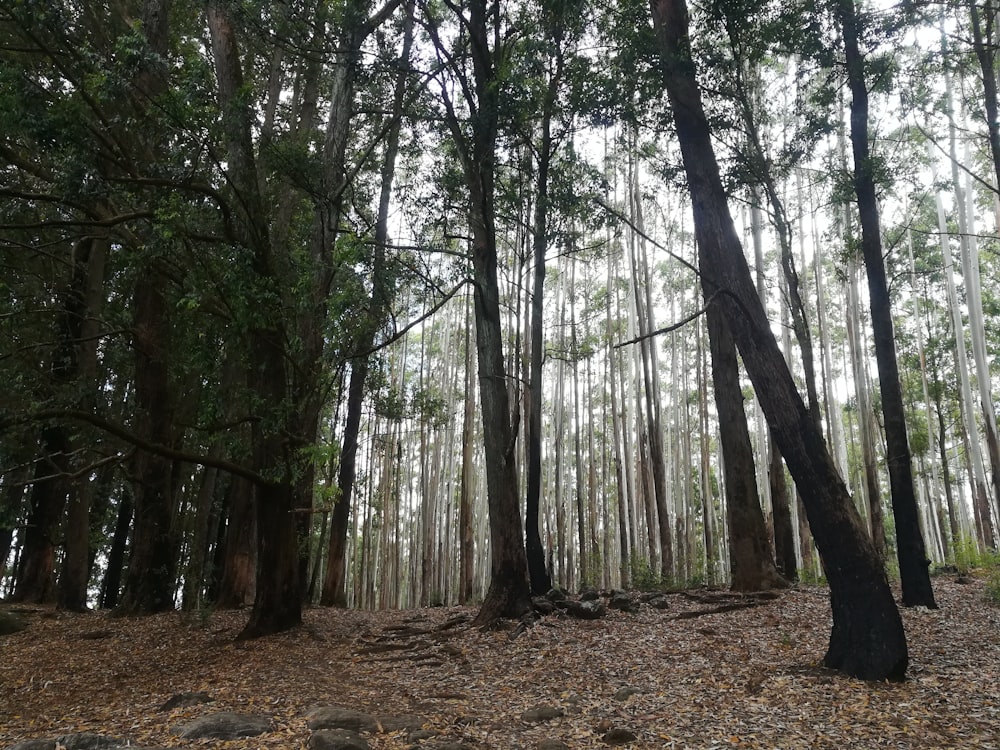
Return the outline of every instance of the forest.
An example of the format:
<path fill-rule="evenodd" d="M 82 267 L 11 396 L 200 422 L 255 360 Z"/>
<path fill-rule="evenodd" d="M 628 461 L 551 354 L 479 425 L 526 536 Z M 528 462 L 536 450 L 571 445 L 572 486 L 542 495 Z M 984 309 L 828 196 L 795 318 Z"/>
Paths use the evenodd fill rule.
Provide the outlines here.
<path fill-rule="evenodd" d="M 141 615 L 244 610 L 241 641 L 294 629 L 313 605 L 371 611 L 477 604 L 476 626 L 536 619 L 537 597 L 560 590 L 784 589 L 795 582 L 827 584 L 833 624 L 822 663 L 855 678 L 902 680 L 910 663 L 900 607 L 937 609 L 931 573 L 987 560 L 1000 535 L 1000 454 L 995 403 L 1000 347 L 1000 119 L 997 90 L 999 5 L 993 0 L 866 2 L 623 0 L 203 0 L 15 0 L 0 7 L 0 379 L 0 599 L 15 603 Z"/>

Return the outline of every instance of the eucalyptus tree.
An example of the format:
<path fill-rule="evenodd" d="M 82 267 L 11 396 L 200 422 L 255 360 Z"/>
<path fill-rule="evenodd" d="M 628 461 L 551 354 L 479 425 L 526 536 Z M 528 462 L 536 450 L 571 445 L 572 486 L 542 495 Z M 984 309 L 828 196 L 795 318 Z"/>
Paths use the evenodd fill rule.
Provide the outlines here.
<path fill-rule="evenodd" d="M 877 156 L 872 154 L 869 139 L 869 82 L 866 73 L 866 59 L 859 48 L 866 29 L 853 0 L 838 0 L 835 11 L 841 30 L 845 56 L 848 86 L 851 93 L 850 135 L 854 164 L 853 180 L 861 229 L 861 247 L 867 274 L 871 320 L 879 378 L 891 499 L 896 530 L 898 556 L 904 604 L 936 607 L 929 574 L 929 565 L 919 521 L 919 516 L 894 337 L 891 304 L 883 254 L 876 184 Z"/>
<path fill-rule="evenodd" d="M 491 547 L 490 586 L 475 622 L 487 626 L 500 617 L 520 617 L 530 610 L 530 590 L 518 492 L 515 455 L 516 434 L 512 428 L 508 386 L 504 362 L 499 286 L 495 186 L 501 97 L 513 39 L 502 4 L 496 0 L 469 0 L 461 4 L 447 0 L 442 8 L 423 6 L 424 22 L 446 74 L 439 78 L 442 113 L 459 158 L 468 195 L 468 228 L 471 234 L 472 271 L 480 404 L 482 413 Z M 446 21 L 452 22 L 453 37 L 444 36 Z"/>
<path fill-rule="evenodd" d="M 909 661 L 902 622 L 885 575 L 815 422 L 810 418 L 776 342 L 756 291 L 729 211 L 691 54 L 688 10 L 684 0 L 658 0 L 651 5 L 653 22 L 660 48 L 665 87 L 669 96 L 693 205 L 703 287 L 707 297 L 722 307 L 760 401 L 787 463 L 801 491 L 830 584 L 833 626 L 824 664 L 856 677 L 871 679 L 903 679 Z"/>

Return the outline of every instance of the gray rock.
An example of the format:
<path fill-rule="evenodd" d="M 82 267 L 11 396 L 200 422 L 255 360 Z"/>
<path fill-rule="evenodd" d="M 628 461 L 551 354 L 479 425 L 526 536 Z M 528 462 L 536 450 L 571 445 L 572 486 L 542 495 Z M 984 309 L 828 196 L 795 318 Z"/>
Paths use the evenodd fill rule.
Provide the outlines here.
<path fill-rule="evenodd" d="M 649 606 L 656 609 L 668 609 L 670 606 L 669 600 L 664 594 L 658 594 L 645 601 Z"/>
<path fill-rule="evenodd" d="M 596 588 L 587 586 L 581 589 L 579 596 L 579 599 L 583 602 L 596 600 L 600 598 L 600 594 Z"/>
<path fill-rule="evenodd" d="M 376 718 L 369 714 L 338 706 L 320 706 L 310 709 L 306 714 L 307 725 L 312 731 L 332 729 L 344 729 L 356 732 L 365 731 L 376 731 L 378 727 Z"/>
<path fill-rule="evenodd" d="M 570 750 L 570 746 L 561 740 L 553 739 L 542 739 L 537 745 L 537 750 Z"/>
<path fill-rule="evenodd" d="M 201 692 L 183 692 L 175 695 L 166 701 L 159 707 L 159 711 L 167 711 L 184 707 L 189 707 L 215 701 L 207 693 Z"/>
<path fill-rule="evenodd" d="M 433 730 L 421 729 L 417 729 L 409 732 L 407 739 L 409 743 L 417 743 L 421 741 L 435 737 L 438 733 Z"/>
<path fill-rule="evenodd" d="M 184 724 L 171 728 L 171 733 L 185 739 L 207 739 L 230 740 L 246 737 L 256 736 L 271 730 L 271 718 L 262 715 L 240 714 L 232 712 L 220 712 L 200 717 Z"/>
<path fill-rule="evenodd" d="M 410 715 L 373 715 L 338 706 L 320 706 L 310 709 L 306 714 L 307 725 L 311 730 L 344 729 L 355 732 L 391 732 L 407 729 L 417 729 L 425 722 L 421 717 Z"/>
<path fill-rule="evenodd" d="M 550 706 L 541 705 L 525 711 L 521 716 L 521 720 L 527 723 L 537 723 L 554 719 L 563 716 L 564 712 L 561 708 Z"/>
<path fill-rule="evenodd" d="M 131 745 L 127 740 L 90 733 L 78 733 L 50 739 L 40 739 L 24 741 L 8 747 L 7 750 L 54 750 L 58 747 L 67 750 L 117 750 L 128 747 L 132 750 L 141 750 Z"/>
<path fill-rule="evenodd" d="M 566 599 L 566 595 L 564 591 L 560 588 L 554 587 L 546 593 L 545 597 L 551 601 L 561 601 Z"/>
<path fill-rule="evenodd" d="M 312 733 L 309 742 L 309 750 L 369 750 L 369 744 L 365 739 L 355 732 L 344 729 L 324 729 Z"/>
<path fill-rule="evenodd" d="M 532 602 L 534 610 L 540 614 L 547 615 L 554 613 L 556 608 L 552 601 L 545 597 L 533 597 Z"/>

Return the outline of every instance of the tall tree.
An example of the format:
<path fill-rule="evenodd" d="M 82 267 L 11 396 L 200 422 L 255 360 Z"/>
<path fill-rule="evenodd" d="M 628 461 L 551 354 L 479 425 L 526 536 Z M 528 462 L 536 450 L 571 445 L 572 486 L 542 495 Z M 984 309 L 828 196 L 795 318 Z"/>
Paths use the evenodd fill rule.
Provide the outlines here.
<path fill-rule="evenodd" d="M 891 499 L 897 539 L 897 548 L 904 605 L 920 605 L 936 608 L 929 572 L 930 561 L 927 556 L 921 530 L 895 345 L 890 297 L 883 255 L 875 178 L 876 162 L 871 154 L 868 134 L 869 98 L 864 59 L 859 46 L 861 29 L 854 0 L 838 0 L 837 13 L 843 37 L 849 87 L 851 94 L 850 134 L 854 161 L 854 183 L 861 229 L 861 247 L 867 273 L 872 324 L 881 395 Z"/>
<path fill-rule="evenodd" d="M 755 289 L 729 209 L 713 147 L 690 48 L 688 9 L 685 0 L 653 0 L 651 4 L 653 22 L 660 48 L 665 85 L 671 105 L 694 210 L 703 288 L 707 296 L 722 308 L 774 434 L 805 501 L 812 532 L 822 555 L 831 590 L 833 626 L 824 664 L 856 677 L 868 679 L 902 679 L 909 661 L 902 623 L 884 572 L 815 422 L 811 419 L 780 352 Z"/>
<path fill-rule="evenodd" d="M 480 403 L 482 412 L 491 549 L 490 586 L 475 622 L 484 627 L 501 617 L 519 617 L 530 610 L 530 591 L 518 493 L 515 456 L 515 432 L 511 424 L 508 389 L 504 363 L 498 271 L 495 192 L 495 176 L 501 88 L 510 41 L 504 37 L 504 17 L 498 0 L 471 0 L 461 5 L 445 0 L 452 17 L 465 31 L 459 39 L 467 39 L 467 50 L 453 50 L 443 42 L 436 18 L 428 18 L 427 25 L 438 51 L 457 84 L 471 117 L 463 123 L 446 83 L 441 88 L 445 119 L 459 154 L 468 195 L 468 222 L 471 234 L 476 340 Z"/>

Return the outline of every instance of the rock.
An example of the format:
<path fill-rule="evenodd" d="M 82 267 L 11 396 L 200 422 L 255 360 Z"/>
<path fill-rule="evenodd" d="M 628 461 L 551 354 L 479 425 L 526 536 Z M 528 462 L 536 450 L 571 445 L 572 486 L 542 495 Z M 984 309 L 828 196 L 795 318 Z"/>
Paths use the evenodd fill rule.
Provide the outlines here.
<path fill-rule="evenodd" d="M 173 727 L 171 733 L 185 739 L 204 739 L 231 740 L 259 735 L 270 730 L 271 726 L 270 718 L 262 715 L 240 714 L 232 712 L 220 712 L 200 717 L 187 723 Z"/>
<path fill-rule="evenodd" d="M 544 597 L 534 597 L 532 600 L 533 607 L 535 611 L 542 615 L 548 615 L 553 614 L 556 610 L 555 605 L 548 599 Z"/>
<path fill-rule="evenodd" d="M 640 694 L 645 691 L 638 688 L 625 686 L 615 692 L 614 696 L 613 696 L 616 701 L 624 701 L 633 695 Z"/>
<path fill-rule="evenodd" d="M 416 729 L 421 727 L 424 721 L 421 717 L 410 715 L 384 715 L 377 716 L 338 706 L 319 706 L 311 709 L 306 714 L 307 725 L 311 730 L 344 729 L 356 732 L 391 732 L 407 729 Z"/>
<path fill-rule="evenodd" d="M 566 602 L 566 608 L 569 613 L 576 617 L 589 620 L 598 619 L 606 614 L 606 606 L 599 600 L 589 600 L 578 602 L 570 600 Z"/>
<path fill-rule="evenodd" d="M 183 692 L 174 695 L 159 707 L 158 711 L 169 711 L 178 708 L 189 707 L 215 701 L 206 692 Z"/>
<path fill-rule="evenodd" d="M 22 631 L 27 628 L 27 624 L 17 615 L 6 612 L 0 612 L 0 635 L 7 635 Z"/>
<path fill-rule="evenodd" d="M 627 612 L 635 611 L 635 604 L 629 595 L 624 592 L 614 592 L 611 597 L 608 604 L 609 608 Z"/>
<path fill-rule="evenodd" d="M 570 746 L 561 740 L 553 739 L 543 739 L 537 745 L 537 750 L 570 750 Z"/>
<path fill-rule="evenodd" d="M 54 750 L 58 748 L 62 750 L 121 750 L 125 748 L 132 750 L 142 750 L 133 745 L 127 740 L 90 733 L 78 733 L 51 739 L 41 739 L 24 741 L 8 747 L 7 750 Z"/>
<path fill-rule="evenodd" d="M 662 594 L 658 594 L 647 600 L 647 604 L 651 607 L 657 609 L 668 609 L 670 605 L 668 598 Z"/>
<path fill-rule="evenodd" d="M 560 708 L 542 705 L 528 710 L 522 713 L 521 720 L 527 723 L 537 723 L 554 719 L 564 715 L 564 711 Z"/>
<path fill-rule="evenodd" d="M 593 601 L 600 598 L 600 594 L 596 588 L 588 586 L 581 588 L 579 596 L 580 602 Z"/>
<path fill-rule="evenodd" d="M 324 729 L 312 733 L 308 745 L 311 750 L 369 750 L 369 744 L 365 739 L 355 732 L 344 729 Z"/>
<path fill-rule="evenodd" d="M 602 741 L 607 744 L 612 745 L 624 745 L 636 741 L 637 737 L 634 733 L 624 728 L 617 727 L 609 730 L 602 737 Z"/>
<path fill-rule="evenodd" d="M 337 706 L 320 706 L 312 709 L 306 713 L 307 726 L 312 730 L 344 729 L 356 732 L 365 731 L 375 732 L 378 727 L 376 719 L 372 715 Z"/>
<path fill-rule="evenodd" d="M 422 729 L 417 729 L 409 732 L 407 739 L 409 743 L 416 743 L 437 736 L 437 732 L 432 730 Z"/>

